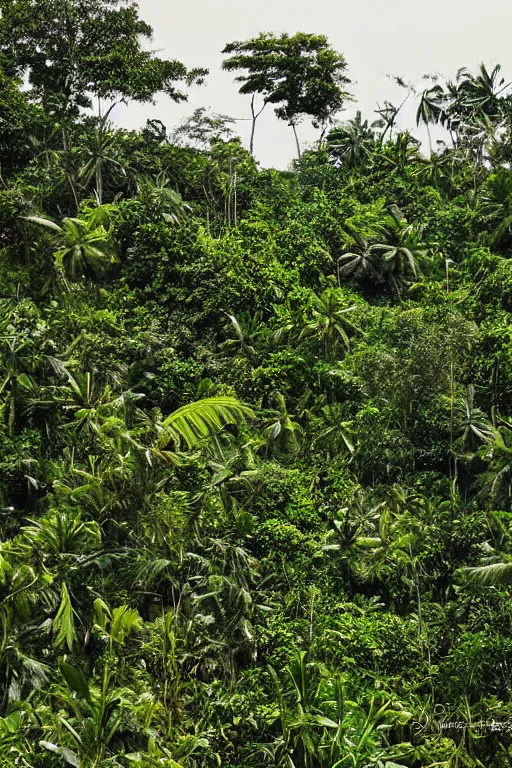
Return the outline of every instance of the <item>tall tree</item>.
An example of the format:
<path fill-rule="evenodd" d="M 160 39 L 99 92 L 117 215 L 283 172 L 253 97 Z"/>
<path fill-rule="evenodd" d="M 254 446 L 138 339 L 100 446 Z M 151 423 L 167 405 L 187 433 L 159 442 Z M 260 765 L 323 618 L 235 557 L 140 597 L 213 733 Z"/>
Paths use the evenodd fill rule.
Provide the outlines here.
<path fill-rule="evenodd" d="M 70 132 L 70 120 L 77 116 L 80 108 L 92 107 L 92 99 L 130 99 L 150 103 L 157 92 L 164 92 L 176 101 L 186 100 L 186 95 L 178 87 L 179 83 L 201 82 L 206 73 L 204 69 L 188 70 L 180 61 L 157 58 L 153 52 L 144 49 L 144 42 L 151 38 L 152 28 L 139 17 L 137 5 L 120 0 L 4 0 L 0 20 L 0 58 L 8 75 L 29 78 L 32 98 L 41 104 L 47 113 L 55 116 L 59 124 L 62 142 L 61 159 L 77 210 L 79 201 L 71 167 L 75 165 Z"/>
<path fill-rule="evenodd" d="M 157 92 L 162 91 L 178 102 L 187 98 L 178 88 L 176 83 L 200 81 L 207 72 L 202 69 L 188 70 L 180 61 L 157 58 L 153 52 L 145 50 L 143 42 L 151 39 L 152 29 L 147 23 L 140 19 L 137 6 L 123 0 L 3 0 L 0 21 L 0 54 L 12 74 L 28 75 L 33 95 L 41 99 L 45 106 L 61 114 L 91 105 L 91 97 L 110 98 L 128 98 L 144 102 L 151 101 Z"/>
<path fill-rule="evenodd" d="M 225 70 L 245 72 L 236 77 L 236 81 L 242 84 L 238 92 L 252 95 L 252 126 L 250 150 L 253 154 L 256 119 L 268 103 L 276 105 L 275 112 L 278 118 L 287 122 L 293 129 L 299 157 L 300 147 L 296 130 L 297 125 L 306 115 L 311 118 L 314 126 L 325 128 L 342 106 L 349 94 L 343 89 L 351 81 L 345 76 L 346 63 L 344 57 L 331 48 L 326 36 L 299 32 L 292 36 L 284 33 L 279 36 L 269 33 L 262 33 L 257 37 L 244 42 L 236 41 L 225 46 L 222 53 L 231 55 L 222 63 Z M 256 93 L 263 97 L 263 106 L 257 114 L 253 109 Z"/>

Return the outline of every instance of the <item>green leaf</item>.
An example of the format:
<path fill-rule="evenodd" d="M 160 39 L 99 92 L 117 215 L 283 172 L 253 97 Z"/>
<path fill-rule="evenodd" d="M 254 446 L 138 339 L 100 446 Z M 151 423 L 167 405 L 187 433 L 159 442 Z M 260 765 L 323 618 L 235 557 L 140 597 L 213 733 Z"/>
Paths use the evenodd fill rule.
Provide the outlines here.
<path fill-rule="evenodd" d="M 489 565 L 477 567 L 471 567 L 463 568 L 462 571 L 469 577 L 469 581 L 483 586 L 492 585 L 501 585 L 512 584 L 512 562 L 494 563 Z"/>
<path fill-rule="evenodd" d="M 61 602 L 56 616 L 53 622 L 53 628 L 57 633 L 54 643 L 55 647 L 60 647 L 65 643 L 71 652 L 73 645 L 77 638 L 75 632 L 74 619 L 74 615 L 68 590 L 66 585 L 63 581 L 61 592 Z"/>
<path fill-rule="evenodd" d="M 40 740 L 39 745 L 48 750 L 56 754 L 61 755 L 65 759 L 67 763 L 75 768 L 80 768 L 80 762 L 78 756 L 73 752 L 69 749 L 65 747 L 60 747 L 48 741 Z"/>
<path fill-rule="evenodd" d="M 62 232 L 61 227 L 54 222 L 49 219 L 43 217 L 35 216 L 24 216 L 20 218 L 33 222 L 51 229 L 60 233 Z"/>
<path fill-rule="evenodd" d="M 87 681 L 82 672 L 69 664 L 63 661 L 60 666 L 60 670 L 70 689 L 77 693 L 81 698 L 90 699 L 90 692 Z"/>
<path fill-rule="evenodd" d="M 177 441 L 183 440 L 190 449 L 217 432 L 226 424 L 243 422 L 247 418 L 253 418 L 254 414 L 251 408 L 239 402 L 236 398 L 227 396 L 207 398 L 191 403 L 180 408 L 171 414 L 164 420 L 163 426 L 170 433 L 162 438 L 165 444 L 159 446 L 163 449 L 169 440 L 169 436 Z"/>
<path fill-rule="evenodd" d="M 339 724 L 332 720 L 324 716 L 318 715 L 314 717 L 317 724 L 330 728 L 334 728 L 334 729 L 338 728 Z"/>

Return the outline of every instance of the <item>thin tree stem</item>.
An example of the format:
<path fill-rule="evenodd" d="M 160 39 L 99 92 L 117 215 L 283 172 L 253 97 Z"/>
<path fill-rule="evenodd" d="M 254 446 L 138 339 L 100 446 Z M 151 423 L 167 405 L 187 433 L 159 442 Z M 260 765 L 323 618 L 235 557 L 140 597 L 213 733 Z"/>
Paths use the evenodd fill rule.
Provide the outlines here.
<path fill-rule="evenodd" d="M 299 161 L 301 158 L 301 150 L 296 129 L 296 125 L 293 123 L 291 123 L 292 128 L 294 133 L 297 151 Z"/>

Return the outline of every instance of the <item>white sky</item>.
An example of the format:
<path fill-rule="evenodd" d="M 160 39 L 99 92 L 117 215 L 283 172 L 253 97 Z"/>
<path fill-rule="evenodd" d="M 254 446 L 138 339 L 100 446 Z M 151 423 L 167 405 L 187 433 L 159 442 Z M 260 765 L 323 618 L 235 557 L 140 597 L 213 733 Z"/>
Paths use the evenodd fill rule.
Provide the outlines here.
<path fill-rule="evenodd" d="M 298 32 L 326 34 L 332 46 L 345 55 L 352 84 L 350 89 L 358 101 L 339 115 L 342 120 L 352 117 L 357 107 L 370 122 L 377 117 L 372 111 L 386 99 L 398 104 L 406 94 L 387 75 L 399 75 L 407 81 L 419 82 L 423 74 L 435 72 L 454 79 L 457 68 L 465 66 L 474 71 L 482 60 L 490 68 L 499 61 L 502 65 L 504 76 L 512 76 L 512 48 L 510 44 L 512 25 L 512 4 L 507 0 L 492 0 L 484 4 L 475 0 L 382 0 L 215 0 L 192 0 L 177 2 L 166 0 L 138 0 L 141 17 L 154 27 L 153 48 L 159 51 L 159 55 L 180 60 L 188 67 L 207 67 L 210 71 L 206 85 L 190 88 L 188 102 L 175 104 L 167 97 L 159 97 L 156 106 L 133 103 L 116 107 L 111 117 L 120 125 L 130 129 L 142 127 L 148 118 L 160 119 L 170 129 L 200 106 L 238 118 L 250 117 L 250 97 L 239 95 L 233 74 L 221 71 L 221 51 L 226 43 L 251 38 L 262 32 Z M 286 168 L 296 153 L 292 130 L 274 116 L 272 108 L 269 104 L 257 122 L 254 153 L 263 167 Z M 299 128 L 299 136 L 302 144 L 315 140 L 319 132 L 305 121 Z M 247 120 L 236 123 L 236 129 L 247 147 L 251 123 Z M 411 102 L 402 119 L 402 125 L 414 126 L 415 107 Z"/>

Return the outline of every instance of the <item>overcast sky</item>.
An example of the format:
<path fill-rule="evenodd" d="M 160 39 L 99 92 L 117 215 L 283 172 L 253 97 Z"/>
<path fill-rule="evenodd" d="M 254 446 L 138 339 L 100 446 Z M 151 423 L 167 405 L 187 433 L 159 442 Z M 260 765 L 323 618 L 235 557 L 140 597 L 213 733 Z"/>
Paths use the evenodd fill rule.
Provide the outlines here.
<path fill-rule="evenodd" d="M 161 97 L 155 106 L 135 104 L 116 107 L 112 118 L 125 128 L 141 128 L 149 117 L 160 119 L 170 129 L 201 106 L 238 118 L 250 117 L 250 97 L 239 95 L 231 73 L 221 72 L 222 49 L 226 43 L 256 36 L 261 32 L 298 32 L 326 34 L 332 46 L 346 57 L 352 92 L 357 100 L 357 106 L 370 121 L 377 117 L 373 110 L 386 99 L 398 104 L 406 93 L 389 79 L 389 75 L 399 75 L 408 81 L 420 83 L 422 74 L 437 73 L 453 78 L 458 68 L 464 65 L 474 70 L 482 60 L 491 67 L 498 62 L 502 63 L 503 75 L 512 77 L 512 48 L 509 41 L 512 28 L 512 4 L 507 0 L 492 0 L 484 4 L 476 0 L 385 0 L 221 0 L 192 0 L 177 2 L 166 0 L 139 0 L 141 17 L 154 27 L 153 48 L 159 50 L 159 55 L 180 60 L 189 67 L 205 67 L 211 70 L 206 85 L 191 87 L 188 102 L 175 104 L 167 97 Z M 292 129 L 278 121 L 269 105 L 258 120 L 254 152 L 263 167 L 286 168 L 296 153 Z M 315 140 L 319 133 L 306 121 L 298 127 L 302 144 Z M 244 120 L 236 124 L 238 132 L 248 147 L 250 121 Z M 402 123 L 414 126 L 414 106 L 412 102 L 404 112 Z M 349 105 L 340 116 L 343 120 L 354 115 L 356 106 Z"/>

